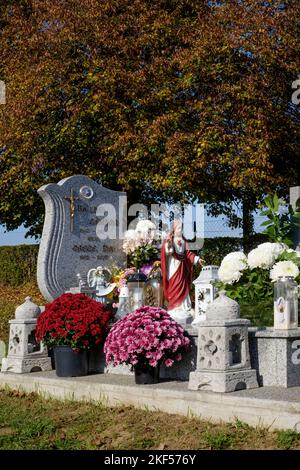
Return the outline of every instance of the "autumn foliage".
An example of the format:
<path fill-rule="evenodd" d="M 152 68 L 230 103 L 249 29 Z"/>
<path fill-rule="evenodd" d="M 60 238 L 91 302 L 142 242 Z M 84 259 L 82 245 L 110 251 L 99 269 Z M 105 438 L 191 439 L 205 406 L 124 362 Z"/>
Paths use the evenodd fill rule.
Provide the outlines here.
<path fill-rule="evenodd" d="M 296 0 L 263 1 L 125 0 L 32 0 L 24 1 L 1 1 L 0 36 L 0 79 L 5 80 L 7 88 L 7 104 L 0 107 L 0 173 L 0 221 L 12 229 L 24 223 L 34 231 L 39 231 L 43 207 L 36 190 L 44 183 L 56 181 L 75 173 L 84 173 L 113 189 L 127 190 L 131 199 L 199 200 L 211 202 L 247 199 L 253 205 L 267 191 L 275 188 L 284 191 L 288 185 L 299 183 L 299 109 L 291 103 L 292 83 L 300 72 L 299 35 L 300 2 Z"/>

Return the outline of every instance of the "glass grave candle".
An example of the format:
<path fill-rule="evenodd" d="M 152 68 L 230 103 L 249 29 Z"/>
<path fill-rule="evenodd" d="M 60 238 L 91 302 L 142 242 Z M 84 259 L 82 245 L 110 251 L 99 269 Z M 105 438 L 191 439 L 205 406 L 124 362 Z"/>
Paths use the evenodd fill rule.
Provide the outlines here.
<path fill-rule="evenodd" d="M 274 329 L 281 329 L 283 330 L 294 329 L 298 327 L 298 287 L 297 283 L 293 277 L 287 276 L 281 276 L 274 284 Z"/>

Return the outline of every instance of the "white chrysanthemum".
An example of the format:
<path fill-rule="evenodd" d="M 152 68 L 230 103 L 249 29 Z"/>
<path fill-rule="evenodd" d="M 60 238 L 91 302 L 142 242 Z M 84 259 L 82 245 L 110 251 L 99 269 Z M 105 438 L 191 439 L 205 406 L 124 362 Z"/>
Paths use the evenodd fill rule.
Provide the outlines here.
<path fill-rule="evenodd" d="M 234 266 L 234 270 L 243 270 L 247 268 L 247 259 L 246 255 L 242 252 L 236 251 L 238 252 L 232 252 L 225 256 L 222 261 L 221 266 L 224 264 L 231 264 Z"/>
<path fill-rule="evenodd" d="M 275 257 L 272 251 L 265 249 L 267 250 L 262 250 L 258 248 L 256 248 L 249 252 L 248 257 L 248 264 L 250 269 L 260 268 L 264 268 L 267 269 L 271 267 L 275 261 Z"/>
<path fill-rule="evenodd" d="M 269 242 L 258 245 L 258 247 L 249 252 L 248 257 L 248 264 L 251 269 L 259 268 L 268 269 L 272 266 L 278 257 L 282 252 L 286 250 L 287 246 L 283 244 L 277 243 L 270 243 Z"/>
<path fill-rule="evenodd" d="M 270 277 L 272 281 L 276 281 L 280 276 L 285 276 L 285 277 L 289 276 L 296 277 L 299 275 L 299 269 L 296 264 L 291 261 L 278 261 L 273 267 L 270 272 Z"/>
<path fill-rule="evenodd" d="M 234 267 L 229 263 L 222 263 L 218 271 L 218 275 L 221 282 L 228 284 L 232 284 L 239 281 L 242 275 L 242 273 L 238 270 L 234 269 Z"/>
<path fill-rule="evenodd" d="M 236 282 L 238 282 L 242 275 L 242 271 L 247 268 L 247 258 L 243 252 L 232 252 L 226 255 L 222 261 L 218 272 L 219 278 L 222 282 L 229 284 Z"/>
<path fill-rule="evenodd" d="M 283 252 L 287 250 L 288 248 L 288 246 L 286 244 L 282 243 L 276 243 L 266 242 L 259 245 L 258 245 L 257 249 L 264 251 L 266 250 L 271 251 L 276 258 Z"/>

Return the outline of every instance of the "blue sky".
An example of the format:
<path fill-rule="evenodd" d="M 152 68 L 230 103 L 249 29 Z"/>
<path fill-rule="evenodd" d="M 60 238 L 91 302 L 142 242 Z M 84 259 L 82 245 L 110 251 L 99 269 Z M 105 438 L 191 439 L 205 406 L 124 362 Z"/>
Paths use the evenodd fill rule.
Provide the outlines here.
<path fill-rule="evenodd" d="M 28 238 L 26 240 L 25 237 L 26 230 L 24 227 L 20 228 L 17 230 L 5 233 L 4 227 L 0 225 L 0 245 L 10 245 L 31 244 L 35 244 L 37 240 Z"/>
<path fill-rule="evenodd" d="M 234 236 L 238 237 L 242 235 L 241 230 L 238 229 L 234 230 L 229 229 L 226 225 L 226 217 L 208 217 L 206 214 L 205 221 L 205 237 L 209 238 L 219 236 Z M 37 239 L 31 238 L 25 238 L 26 229 L 22 227 L 17 230 L 5 233 L 4 227 L 0 225 L 0 246 L 5 245 L 33 244 L 39 243 Z M 260 231 L 260 224 L 265 219 L 257 215 L 255 217 L 255 231 Z"/>

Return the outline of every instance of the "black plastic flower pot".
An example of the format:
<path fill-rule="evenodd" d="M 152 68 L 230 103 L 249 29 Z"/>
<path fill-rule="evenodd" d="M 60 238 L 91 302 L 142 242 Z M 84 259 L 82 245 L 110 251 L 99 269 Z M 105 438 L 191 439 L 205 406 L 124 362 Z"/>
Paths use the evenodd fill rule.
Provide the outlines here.
<path fill-rule="evenodd" d="M 75 352 L 71 347 L 67 346 L 56 346 L 54 349 L 54 354 L 56 370 L 56 375 L 59 377 L 71 377 L 84 376 L 88 374 L 88 358 L 87 351 L 83 350 L 79 352 Z"/>
<path fill-rule="evenodd" d="M 137 365 L 135 367 L 134 365 L 135 383 L 138 384 L 154 384 L 159 382 L 159 367 L 144 367 Z"/>
<path fill-rule="evenodd" d="M 55 370 L 56 366 L 55 368 L 54 350 L 53 348 L 48 348 L 48 357 L 50 357 L 51 361 L 51 365 L 53 370 Z"/>
<path fill-rule="evenodd" d="M 103 344 L 99 345 L 97 345 L 93 347 L 87 352 L 88 360 L 88 374 L 104 373 L 105 369 L 105 355 L 103 351 Z"/>

